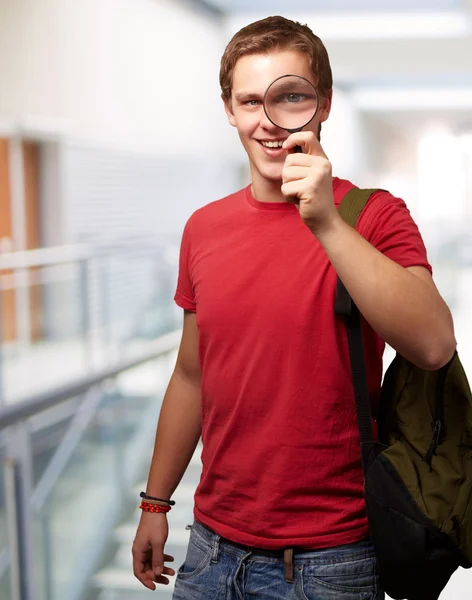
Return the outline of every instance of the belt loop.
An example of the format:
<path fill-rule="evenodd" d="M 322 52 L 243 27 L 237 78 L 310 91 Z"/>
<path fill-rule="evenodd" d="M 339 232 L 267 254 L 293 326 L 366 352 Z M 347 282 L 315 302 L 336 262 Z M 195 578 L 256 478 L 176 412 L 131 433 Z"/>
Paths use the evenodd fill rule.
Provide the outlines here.
<path fill-rule="evenodd" d="M 214 563 L 218 563 L 218 559 L 220 542 L 221 536 L 217 535 L 215 535 L 213 543 L 212 555 L 211 562 Z"/>
<path fill-rule="evenodd" d="M 293 548 L 286 548 L 284 552 L 285 579 L 287 583 L 294 583 L 293 572 Z"/>
<path fill-rule="evenodd" d="M 246 569 L 245 562 L 252 554 L 251 550 L 243 556 L 237 570 L 233 580 L 235 588 L 240 600 L 245 600 L 245 575 Z M 242 590 L 241 590 L 238 579 L 242 579 Z"/>

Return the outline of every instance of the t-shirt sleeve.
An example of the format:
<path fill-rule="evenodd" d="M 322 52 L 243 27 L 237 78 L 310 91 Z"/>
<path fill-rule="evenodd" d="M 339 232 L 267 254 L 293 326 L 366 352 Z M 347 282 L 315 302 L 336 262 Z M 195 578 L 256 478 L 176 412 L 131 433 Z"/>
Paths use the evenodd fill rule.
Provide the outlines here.
<path fill-rule="evenodd" d="M 194 290 L 191 271 L 191 253 L 190 220 L 189 218 L 184 229 L 181 242 L 179 260 L 179 269 L 176 292 L 174 298 L 175 303 L 186 311 L 196 312 L 196 306 Z"/>
<path fill-rule="evenodd" d="M 404 201 L 385 192 L 377 192 L 370 200 L 360 216 L 357 226 L 358 232 L 377 249 L 389 258 L 403 267 L 421 266 L 427 268 L 432 274 L 432 268 L 428 260 L 427 253 L 421 234 Z"/>

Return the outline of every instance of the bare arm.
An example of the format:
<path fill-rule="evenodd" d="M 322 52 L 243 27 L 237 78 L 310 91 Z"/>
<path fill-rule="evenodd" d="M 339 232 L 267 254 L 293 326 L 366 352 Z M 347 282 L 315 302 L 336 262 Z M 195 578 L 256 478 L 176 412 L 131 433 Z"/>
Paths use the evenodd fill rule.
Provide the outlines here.
<path fill-rule="evenodd" d="M 452 319 L 449 309 L 439 293 L 428 270 L 423 267 L 412 267 L 405 269 L 378 251 L 340 218 L 333 220 L 332 226 L 316 234 L 334 267 L 362 314 L 383 339 L 403 356 L 421 368 L 435 370 L 447 363 L 454 351 L 456 344 Z"/>
<path fill-rule="evenodd" d="M 161 409 L 157 430 L 155 444 L 147 486 L 147 494 L 164 499 L 169 499 L 177 487 L 192 457 L 201 434 L 201 377 L 198 356 L 198 332 L 195 314 L 185 311 L 183 333 L 175 368 L 167 389 Z M 144 586 L 152 590 L 156 587 L 154 582 L 165 585 L 169 583 L 168 577 L 175 574 L 174 569 L 166 566 L 165 561 L 172 562 L 173 557 L 163 552 L 168 535 L 167 515 L 160 513 L 155 514 L 143 511 L 133 544 L 133 567 L 134 573 Z"/>
<path fill-rule="evenodd" d="M 201 434 L 201 376 L 198 358 L 198 332 L 195 314 L 185 310 L 184 317 L 183 333 L 175 368 L 171 378 L 163 401 L 158 424 L 152 461 L 147 486 L 147 494 L 166 499 L 170 498 L 180 482 L 194 452 Z"/>
<path fill-rule="evenodd" d="M 404 268 L 388 258 L 367 241 L 356 231 L 342 220 L 335 206 L 333 194 L 332 166 L 313 132 L 306 131 L 292 134 L 282 145 L 288 150 L 298 145 L 303 147 L 304 153 L 287 154 L 283 172 L 282 194 L 290 198 L 296 197 L 301 218 L 323 246 L 332 264 L 363 316 L 385 341 L 406 358 L 421 368 L 435 370 L 446 364 L 453 355 L 456 345 L 452 319 L 449 309 L 437 290 L 427 269 L 420 267 Z M 326 119 L 330 108 L 330 98 L 326 98 L 322 109 Z"/>

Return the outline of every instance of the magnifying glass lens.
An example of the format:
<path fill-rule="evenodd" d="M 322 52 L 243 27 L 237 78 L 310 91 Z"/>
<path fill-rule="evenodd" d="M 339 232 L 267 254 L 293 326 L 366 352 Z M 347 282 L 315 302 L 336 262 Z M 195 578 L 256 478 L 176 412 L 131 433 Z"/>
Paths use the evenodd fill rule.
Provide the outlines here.
<path fill-rule="evenodd" d="M 318 96 L 315 88 L 307 79 L 298 76 L 288 75 L 275 80 L 269 87 L 266 92 L 264 100 L 264 108 L 267 115 L 271 122 L 277 126 L 290 132 L 299 131 L 313 119 L 318 110 Z"/>

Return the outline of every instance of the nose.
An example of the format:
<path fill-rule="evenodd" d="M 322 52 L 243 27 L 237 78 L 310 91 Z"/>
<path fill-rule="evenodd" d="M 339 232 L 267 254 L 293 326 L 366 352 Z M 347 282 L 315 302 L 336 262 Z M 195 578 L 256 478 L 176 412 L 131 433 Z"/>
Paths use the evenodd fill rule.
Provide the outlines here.
<path fill-rule="evenodd" d="M 267 116 L 267 115 L 263 108 L 262 108 L 261 112 L 260 121 L 260 125 L 263 129 L 272 131 L 274 132 L 278 130 L 280 131 L 280 128 L 273 124 Z"/>

